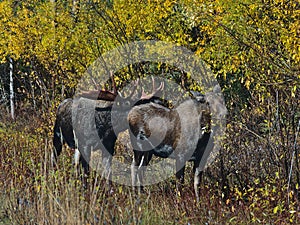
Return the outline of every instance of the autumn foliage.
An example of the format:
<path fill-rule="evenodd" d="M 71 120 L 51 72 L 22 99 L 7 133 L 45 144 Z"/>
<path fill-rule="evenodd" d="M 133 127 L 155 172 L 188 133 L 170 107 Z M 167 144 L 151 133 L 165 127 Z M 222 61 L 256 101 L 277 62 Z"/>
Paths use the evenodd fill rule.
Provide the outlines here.
<path fill-rule="evenodd" d="M 2 0 L 0 4 L 0 126 L 0 222 L 19 224 L 101 224 L 105 223 L 136 224 L 228 224 L 269 224 L 300 223 L 299 201 L 300 197 L 300 133 L 300 3 L 295 0 L 245 0 L 232 1 L 219 0 L 143 1 L 123 0 L 109 1 L 98 0 L 82 1 L 76 0 L 24 1 Z M 194 202 L 193 184 L 186 180 L 184 196 L 176 195 L 172 179 L 147 189 L 138 202 L 129 187 L 113 184 L 114 194 L 107 194 L 106 183 L 94 177 L 95 185 L 92 190 L 82 190 L 71 165 L 71 152 L 65 151 L 59 172 L 51 170 L 48 158 L 52 148 L 51 135 L 56 109 L 62 99 L 73 96 L 79 80 L 90 65 L 105 53 L 121 45 L 140 40 L 157 40 L 169 42 L 188 48 L 205 61 L 211 68 L 223 91 L 228 111 L 226 133 L 220 152 L 213 164 L 205 170 L 199 205 Z M 162 76 L 183 85 L 186 89 L 195 88 L 189 74 L 165 64 L 145 62 L 122 69 L 116 73 L 116 83 L 120 87 L 130 79 L 151 74 Z M 13 59 L 14 101 L 16 108 L 16 121 L 9 117 L 9 59 Z M 118 146 L 117 154 L 125 160 L 128 156 L 123 146 Z"/>

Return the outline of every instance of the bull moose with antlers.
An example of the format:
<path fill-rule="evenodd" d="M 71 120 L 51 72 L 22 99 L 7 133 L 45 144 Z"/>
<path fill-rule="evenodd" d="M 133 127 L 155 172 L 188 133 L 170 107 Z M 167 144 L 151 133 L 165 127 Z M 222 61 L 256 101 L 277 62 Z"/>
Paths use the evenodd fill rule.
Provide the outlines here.
<path fill-rule="evenodd" d="M 53 140 L 54 148 L 52 154 L 52 163 L 56 166 L 57 158 L 62 150 L 62 145 L 65 141 L 70 148 L 75 149 L 77 148 L 80 153 L 80 162 L 83 166 L 85 177 L 89 176 L 89 164 L 92 150 L 102 149 L 102 156 L 103 176 L 110 179 L 111 171 L 111 162 L 118 133 L 127 129 L 127 115 L 133 105 L 145 104 L 151 102 L 158 102 L 160 94 L 164 87 L 163 81 L 158 88 L 155 88 L 154 77 L 152 80 L 152 93 L 147 95 L 143 89 L 138 90 L 139 83 L 135 82 L 132 92 L 128 97 L 124 97 L 116 91 L 116 85 L 112 76 L 114 92 L 105 90 L 97 91 L 91 91 L 81 92 L 77 99 L 67 99 L 62 102 L 58 108 L 55 123 Z M 116 116 L 117 120 L 113 120 L 112 115 Z"/>

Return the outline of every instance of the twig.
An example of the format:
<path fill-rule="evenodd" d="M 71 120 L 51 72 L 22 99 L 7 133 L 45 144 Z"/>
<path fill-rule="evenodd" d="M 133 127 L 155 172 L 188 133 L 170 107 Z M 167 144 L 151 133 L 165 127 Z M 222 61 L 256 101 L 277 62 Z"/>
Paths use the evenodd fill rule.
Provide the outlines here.
<path fill-rule="evenodd" d="M 298 135 L 300 126 L 300 120 L 299 118 L 297 129 L 295 136 L 294 148 L 291 160 L 290 173 L 289 171 L 288 184 L 287 190 L 288 198 L 288 206 L 290 202 L 289 191 L 290 193 L 290 186 L 292 174 L 294 160 L 295 152 L 296 152 L 297 140 Z"/>

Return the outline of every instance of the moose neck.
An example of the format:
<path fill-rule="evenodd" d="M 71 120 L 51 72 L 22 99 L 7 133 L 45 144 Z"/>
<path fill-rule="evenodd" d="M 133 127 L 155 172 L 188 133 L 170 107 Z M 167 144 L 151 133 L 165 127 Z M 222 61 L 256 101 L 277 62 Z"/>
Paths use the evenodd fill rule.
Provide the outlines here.
<path fill-rule="evenodd" d="M 111 123 L 116 134 L 117 135 L 119 133 L 128 129 L 128 125 L 127 118 L 128 114 L 132 107 L 128 105 L 124 106 L 120 106 L 112 107 L 111 112 Z"/>

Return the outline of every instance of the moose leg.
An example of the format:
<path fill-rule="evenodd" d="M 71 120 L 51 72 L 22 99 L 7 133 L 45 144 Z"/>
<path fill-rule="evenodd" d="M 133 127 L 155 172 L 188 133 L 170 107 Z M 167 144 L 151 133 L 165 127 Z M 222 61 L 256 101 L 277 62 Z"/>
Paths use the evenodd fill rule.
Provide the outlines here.
<path fill-rule="evenodd" d="M 143 186 L 144 179 L 146 168 L 150 161 L 152 157 L 152 153 L 150 152 L 146 152 L 143 156 L 142 161 L 141 161 L 139 166 L 138 167 L 138 177 L 141 191 L 142 189 L 143 191 L 143 188 L 144 184 Z"/>
<path fill-rule="evenodd" d="M 81 155 L 78 149 L 76 148 L 73 150 L 75 151 L 74 154 L 74 166 L 76 170 L 77 174 L 77 176 L 79 175 L 80 157 Z"/>
<path fill-rule="evenodd" d="M 203 172 L 204 171 L 200 170 L 199 163 L 201 163 L 196 161 L 195 160 L 193 169 L 194 175 L 194 189 L 197 202 L 198 204 L 199 202 L 199 186 L 201 182 Z"/>
<path fill-rule="evenodd" d="M 111 174 L 112 176 L 111 172 L 112 156 L 111 154 L 106 152 L 102 152 L 102 171 L 101 176 L 106 179 L 108 184 L 110 185 L 111 183 Z"/>
<path fill-rule="evenodd" d="M 176 160 L 176 177 L 178 181 L 182 184 L 184 183 L 184 178 L 185 164 L 179 160 Z"/>
<path fill-rule="evenodd" d="M 111 170 L 112 158 L 114 154 L 114 150 L 115 144 L 117 138 L 114 133 L 111 137 L 104 140 L 103 139 L 103 144 L 104 148 L 102 150 L 102 178 L 103 176 L 106 180 L 107 179 L 109 186 L 111 183 Z"/>
<path fill-rule="evenodd" d="M 135 186 L 139 186 L 139 191 L 143 189 L 143 180 L 146 167 L 149 163 L 152 157 L 152 152 L 141 152 L 137 150 L 134 150 L 134 156 L 133 161 L 131 166 L 131 170 L 132 182 L 133 189 L 135 189 Z"/>
<path fill-rule="evenodd" d="M 133 150 L 134 154 L 133 159 L 131 166 L 131 172 L 132 184 L 133 190 L 135 190 L 135 186 L 137 186 L 137 176 L 138 168 L 142 159 L 142 158 L 144 154 L 137 150 Z"/>
<path fill-rule="evenodd" d="M 177 194 L 181 195 L 182 189 L 182 187 L 184 183 L 184 175 L 185 167 L 185 163 L 184 163 L 177 159 L 176 162 L 176 176 L 177 180 L 176 185 Z"/>
<path fill-rule="evenodd" d="M 196 197 L 197 203 L 199 203 L 199 184 L 200 186 L 203 171 L 200 171 L 200 169 L 198 166 L 195 171 L 194 178 L 194 189 Z"/>
<path fill-rule="evenodd" d="M 57 165 L 57 158 L 58 158 L 62 151 L 63 139 L 60 127 L 58 125 L 56 121 L 54 128 L 54 130 L 53 143 L 54 147 L 51 154 L 51 163 L 53 167 L 56 167 Z"/>
<path fill-rule="evenodd" d="M 84 187 L 87 188 L 88 182 L 87 180 L 90 174 L 90 169 L 89 165 L 91 154 L 91 148 L 87 147 L 84 147 L 83 150 L 80 155 L 80 160 L 79 160 L 83 168 L 83 175 L 81 172 L 81 177 Z"/>

